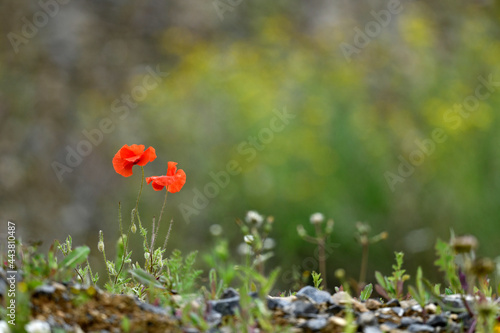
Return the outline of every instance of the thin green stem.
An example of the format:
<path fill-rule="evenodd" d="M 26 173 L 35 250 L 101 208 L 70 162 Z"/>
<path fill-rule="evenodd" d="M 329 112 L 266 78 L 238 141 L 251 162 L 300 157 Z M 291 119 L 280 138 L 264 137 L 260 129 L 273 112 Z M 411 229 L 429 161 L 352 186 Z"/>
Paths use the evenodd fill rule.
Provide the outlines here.
<path fill-rule="evenodd" d="M 160 228 L 161 219 L 165 208 L 166 206 L 167 199 L 168 195 L 168 185 L 166 188 L 165 186 L 166 192 L 163 204 L 158 221 L 155 234 L 155 240 L 157 237 L 157 235 Z M 153 246 L 154 245 L 150 246 L 153 247 Z"/>
<path fill-rule="evenodd" d="M 365 282 L 366 278 L 366 272 L 368 260 L 369 243 L 367 239 L 362 241 L 362 258 L 360 274 L 359 283 L 360 285 Z"/>
<path fill-rule="evenodd" d="M 128 245 L 131 229 L 131 227 L 134 222 L 134 216 L 137 217 L 138 215 L 138 206 L 142 192 L 145 177 L 144 174 L 144 169 L 142 165 L 141 168 L 141 175 L 142 173 L 140 188 L 136 202 L 136 204 L 130 227 L 128 228 L 127 235 L 124 246 L 124 252 L 122 257 L 122 261 L 114 282 L 115 283 L 116 283 L 120 275 L 125 263 L 125 259 L 127 255 Z M 123 239 L 123 233 L 121 219 L 121 208 L 120 211 L 120 228 L 121 236 Z M 140 218 L 139 221 L 140 227 L 142 227 L 140 223 Z"/>
<path fill-rule="evenodd" d="M 168 231 L 164 242 L 163 247 L 163 248 L 161 249 L 166 250 L 166 248 L 170 235 L 173 224 L 173 219 L 171 219 Z"/>
<path fill-rule="evenodd" d="M 326 263 L 325 246 L 325 238 L 321 230 L 321 227 L 319 223 L 316 223 L 315 226 L 316 230 L 317 242 L 319 253 L 318 258 L 322 280 L 322 285 L 323 289 L 327 289 Z"/>

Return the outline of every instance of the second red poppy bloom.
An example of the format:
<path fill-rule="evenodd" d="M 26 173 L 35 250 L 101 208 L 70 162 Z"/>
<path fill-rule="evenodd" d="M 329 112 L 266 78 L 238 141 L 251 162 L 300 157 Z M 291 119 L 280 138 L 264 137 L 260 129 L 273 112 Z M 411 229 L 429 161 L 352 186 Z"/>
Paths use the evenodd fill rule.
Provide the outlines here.
<path fill-rule="evenodd" d="M 175 193 L 181 190 L 186 181 L 186 176 L 185 172 L 181 169 L 177 170 L 177 162 L 168 162 L 167 174 L 164 176 L 157 176 L 147 177 L 146 181 L 148 184 L 152 182 L 153 189 L 157 191 L 161 191 L 166 186 L 169 193 Z"/>

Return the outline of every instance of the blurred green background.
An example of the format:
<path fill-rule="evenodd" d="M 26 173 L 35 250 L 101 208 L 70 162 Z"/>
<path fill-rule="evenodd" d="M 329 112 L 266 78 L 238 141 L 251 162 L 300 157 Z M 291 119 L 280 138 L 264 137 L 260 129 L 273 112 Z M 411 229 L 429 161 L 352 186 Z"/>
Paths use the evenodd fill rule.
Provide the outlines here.
<path fill-rule="evenodd" d="M 96 245 L 99 230 L 103 230 L 111 257 L 118 232 L 118 202 L 122 203 L 125 222 L 134 205 L 140 181 L 140 168 L 128 179 L 115 173 L 110 160 L 123 144 L 142 144 L 155 147 L 159 159 L 145 166 L 146 176 L 165 174 L 167 161 L 177 161 L 188 177 L 182 192 L 168 196 L 166 220 L 175 219 L 169 249 L 209 251 L 217 241 L 208 231 L 211 225 L 220 223 L 229 242 L 235 262 L 242 262 L 236 250 L 243 237 L 234 221 L 251 209 L 274 217 L 275 256 L 269 265 L 289 270 L 293 265 L 305 270 L 304 260 L 313 255 L 314 247 L 297 237 L 296 226 L 301 223 L 312 233 L 309 216 L 317 211 L 335 220 L 335 230 L 330 240 L 337 247 L 327 261 L 330 273 L 340 267 L 357 279 L 362 250 L 354 239 L 356 221 L 369 222 L 374 233 L 389 231 L 389 239 L 370 248 L 368 275 L 372 282 L 374 269 L 389 273 L 394 251 L 404 251 L 408 272 L 413 275 L 420 264 L 432 279 L 439 276 L 433 267 L 435 239 L 448 239 L 451 227 L 458 234 L 473 233 L 480 239 L 480 255 L 498 256 L 500 205 L 500 60 L 500 7 L 498 1 L 312 1 L 302 2 L 253 0 L 83 1 L 3 1 L 0 5 L 2 38 L 0 42 L 0 221 L 17 221 L 19 235 L 25 240 L 43 240 L 45 249 L 53 240 L 72 235 L 75 245 L 88 244 L 92 249 L 91 264 L 103 267 Z M 209 173 L 223 171 L 230 160 L 237 160 L 242 170 L 203 208 L 186 220 L 180 210 L 181 203 L 193 208 L 194 193 L 213 181 Z M 96 133 L 104 119 L 109 119 L 114 127 L 103 134 L 74 168 L 65 162 L 69 150 L 85 147 L 85 132 Z M 164 195 L 146 186 L 140 206 L 142 221 L 150 221 L 160 210 Z M 402 159 L 418 162 L 411 175 L 390 186 L 386 178 L 388 172 L 396 176 Z M 428 154 L 419 151 L 418 142 L 429 139 L 435 129 L 442 129 L 447 138 Z M 281 130 L 269 133 L 271 119 L 284 110 L 294 116 Z M 58 176 L 53 166 L 67 166 Z M 280 288 L 290 288 L 290 283 L 280 279 Z M 481 89 L 482 79 L 494 82 Z M 150 73 L 156 69 L 162 72 L 155 79 Z M 168 227 L 165 221 L 160 234 L 165 235 Z M 141 243 L 136 234 L 134 249 Z M 346 50 L 357 50 L 346 58 Z"/>

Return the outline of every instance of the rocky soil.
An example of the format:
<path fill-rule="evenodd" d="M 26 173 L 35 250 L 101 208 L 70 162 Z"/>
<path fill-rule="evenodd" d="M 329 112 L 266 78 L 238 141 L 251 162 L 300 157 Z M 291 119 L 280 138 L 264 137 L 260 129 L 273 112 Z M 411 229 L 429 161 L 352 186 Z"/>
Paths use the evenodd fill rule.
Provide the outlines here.
<path fill-rule="evenodd" d="M 387 302 L 371 299 L 364 302 L 351 298 L 346 292 L 339 292 L 332 295 L 309 286 L 303 288 L 293 296 L 285 297 L 267 297 L 267 307 L 271 310 L 273 323 L 278 327 L 292 325 L 294 332 L 344 332 L 348 323 L 345 316 L 351 308 L 359 332 L 371 333 L 384 332 L 467 332 L 473 323 L 460 296 L 447 296 L 442 299 L 448 308 L 439 313 L 439 307 L 433 303 L 429 303 L 423 308 L 413 300 L 399 301 L 394 299 Z M 86 287 L 77 284 L 65 285 L 56 282 L 36 288 L 31 297 L 32 318 L 41 324 L 71 332 L 121 332 L 125 321 L 131 332 L 197 332 L 199 331 L 182 323 L 179 308 L 163 308 L 142 302 L 131 296 L 110 294 L 92 286 Z M 191 301 L 201 308 L 210 327 L 209 332 L 231 332 L 230 328 L 226 326 L 227 318 L 233 316 L 240 303 L 240 296 L 234 289 L 227 289 L 219 300 Z M 259 327 L 253 327 L 254 332 L 260 332 Z"/>

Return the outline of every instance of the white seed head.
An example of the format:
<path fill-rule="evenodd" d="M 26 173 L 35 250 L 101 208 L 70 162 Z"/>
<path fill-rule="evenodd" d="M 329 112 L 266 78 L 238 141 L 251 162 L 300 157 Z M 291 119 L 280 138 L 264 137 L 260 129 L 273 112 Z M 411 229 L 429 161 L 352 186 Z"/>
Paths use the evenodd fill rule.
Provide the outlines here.
<path fill-rule="evenodd" d="M 321 213 L 315 213 L 310 216 L 310 222 L 313 224 L 319 224 L 323 222 L 325 218 L 324 219 L 324 215 Z"/>
<path fill-rule="evenodd" d="M 214 236 L 218 236 L 222 234 L 223 230 L 222 226 L 221 226 L 218 224 L 214 224 L 209 227 L 209 229 L 210 233 Z"/>
<path fill-rule="evenodd" d="M 250 224 L 255 224 L 257 227 L 261 225 L 262 224 L 264 220 L 263 216 L 258 213 L 258 212 L 251 210 L 252 211 L 248 211 L 245 218 L 245 221 Z"/>

